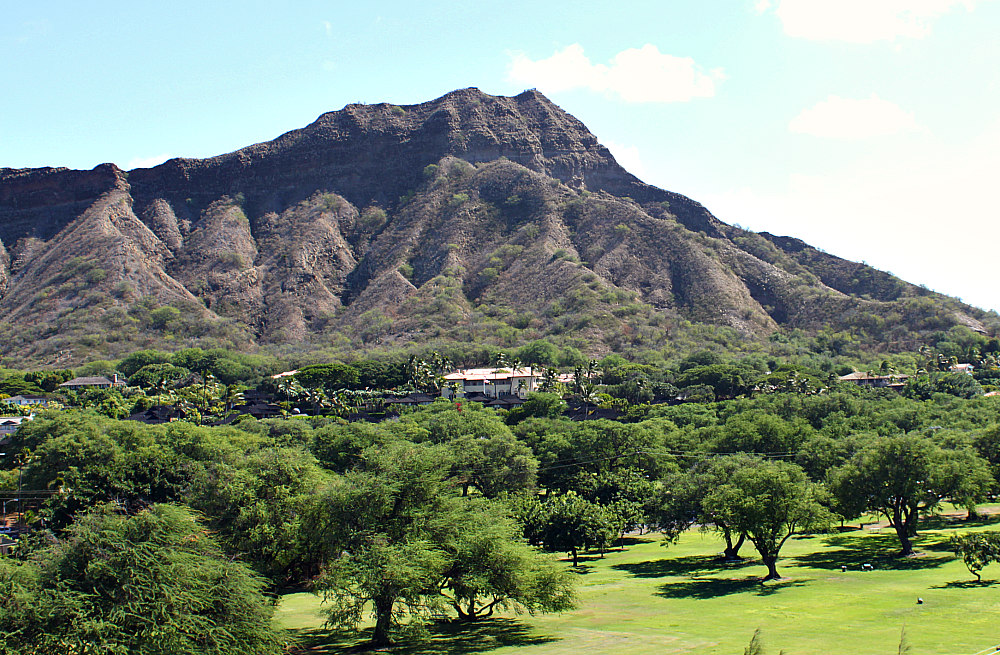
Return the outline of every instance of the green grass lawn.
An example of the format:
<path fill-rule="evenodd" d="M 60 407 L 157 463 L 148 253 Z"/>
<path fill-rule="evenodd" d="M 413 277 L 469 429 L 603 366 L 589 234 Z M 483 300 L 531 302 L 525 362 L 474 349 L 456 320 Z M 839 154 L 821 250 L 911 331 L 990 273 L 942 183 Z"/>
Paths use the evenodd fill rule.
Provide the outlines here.
<path fill-rule="evenodd" d="M 916 543 L 917 557 L 897 558 L 898 542 L 889 527 L 879 532 L 853 530 L 831 535 L 792 538 L 784 547 L 778 568 L 784 580 L 759 584 L 766 569 L 753 559 L 740 566 L 725 566 L 715 558 L 721 544 L 714 535 L 691 531 L 669 548 L 662 548 L 656 535 L 631 540 L 626 550 L 584 557 L 579 568 L 579 609 L 559 615 L 502 617 L 471 627 L 449 624 L 433 625 L 427 638 L 399 650 L 405 653 L 493 653 L 497 655 L 581 655 L 585 653 L 714 653 L 740 655 L 756 629 L 760 627 L 769 654 L 784 649 L 788 655 L 896 654 L 903 626 L 914 655 L 970 655 L 1000 641 L 1000 581 L 1000 567 L 985 568 L 983 584 L 976 584 L 964 564 L 949 552 L 946 539 L 957 530 L 996 528 L 996 524 L 971 526 L 935 519 L 924 529 Z M 307 593 L 284 596 L 277 613 L 278 623 L 301 634 L 318 654 L 344 652 L 368 634 L 323 632 L 317 599 Z M 871 563 L 875 571 L 861 572 L 862 563 Z M 742 554 L 756 555 L 749 544 Z"/>

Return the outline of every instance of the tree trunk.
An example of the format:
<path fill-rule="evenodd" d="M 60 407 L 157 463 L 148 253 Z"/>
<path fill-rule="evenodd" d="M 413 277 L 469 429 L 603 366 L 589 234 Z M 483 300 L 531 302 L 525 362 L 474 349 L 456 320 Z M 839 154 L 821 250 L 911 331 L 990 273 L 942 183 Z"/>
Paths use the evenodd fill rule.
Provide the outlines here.
<path fill-rule="evenodd" d="M 780 577 L 776 568 L 776 556 L 762 556 L 762 560 L 768 570 L 768 574 L 764 579 L 765 581 L 770 580 L 779 579 Z"/>
<path fill-rule="evenodd" d="M 391 644 L 389 633 L 391 624 L 392 610 L 394 603 L 394 599 L 388 598 L 375 598 L 374 603 L 376 618 L 373 636 L 371 644 L 376 647 L 384 647 Z"/>
<path fill-rule="evenodd" d="M 575 568 L 578 564 L 578 552 L 576 547 L 575 546 L 571 549 L 571 553 L 573 561 L 573 565 Z"/>
<path fill-rule="evenodd" d="M 902 548 L 901 552 L 901 556 L 907 556 L 913 554 L 912 544 L 910 540 L 909 529 L 907 525 L 903 524 L 896 524 L 895 530 Z"/>
<path fill-rule="evenodd" d="M 726 560 L 740 560 L 741 558 L 739 552 L 746 539 L 746 535 L 741 533 L 735 544 L 732 541 L 730 533 L 728 531 L 725 533 L 726 547 L 724 551 L 724 556 Z"/>

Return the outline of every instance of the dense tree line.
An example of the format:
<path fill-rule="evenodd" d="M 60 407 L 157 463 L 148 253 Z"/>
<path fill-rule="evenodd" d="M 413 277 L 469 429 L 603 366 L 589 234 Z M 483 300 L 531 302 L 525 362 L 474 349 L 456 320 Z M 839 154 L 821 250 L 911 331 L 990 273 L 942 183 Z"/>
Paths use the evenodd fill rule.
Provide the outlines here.
<path fill-rule="evenodd" d="M 353 627 L 373 611 L 373 642 L 385 645 L 404 623 L 424 617 L 478 620 L 498 610 L 555 611 L 572 606 L 572 589 L 564 567 L 538 551 L 568 554 L 575 566 L 582 550 L 606 551 L 631 530 L 660 530 L 668 542 L 695 525 L 718 534 L 727 558 L 741 558 L 752 545 L 766 568 L 765 579 L 778 577 L 781 548 L 795 532 L 813 531 L 875 511 L 895 529 L 902 554 L 910 554 L 921 516 L 948 501 L 970 510 L 997 491 L 1000 468 L 1000 433 L 995 400 L 943 380 L 952 373 L 927 371 L 901 393 L 836 384 L 838 370 L 748 357 L 738 361 L 700 351 L 667 368 L 610 357 L 600 362 L 576 361 L 575 382 L 536 394 L 510 413 L 444 399 L 383 422 L 349 422 L 333 414 L 256 421 L 246 416 L 226 426 L 206 427 L 189 420 L 154 426 L 111 419 L 124 411 L 109 393 L 75 397 L 85 409 L 43 413 L 22 428 L 6 449 L 19 457 L 4 459 L 0 488 L 45 490 L 48 500 L 28 517 L 38 530 L 19 543 L 15 557 L 0 560 L 0 626 L 27 642 L 50 629 L 44 621 L 61 616 L 42 652 L 56 652 L 57 644 L 85 644 L 98 621 L 130 626 L 119 601 L 85 612 L 53 604 L 62 593 L 94 593 L 57 575 L 69 558 L 82 567 L 98 539 L 127 538 L 146 549 L 134 556 L 190 569 L 186 593 L 220 594 L 207 580 L 230 565 L 235 587 L 226 592 L 235 607 L 213 615 L 192 599 L 188 616 L 142 611 L 170 624 L 177 652 L 277 652 L 281 638 L 275 633 L 233 627 L 233 641 L 207 646 L 193 635 L 208 625 L 268 616 L 266 595 L 305 585 L 325 597 L 331 624 Z M 114 364 L 151 385 L 141 397 L 160 398 L 168 386 L 188 383 L 193 403 L 231 387 L 258 385 L 270 369 L 263 361 L 192 349 L 168 355 L 146 350 Z M 448 362 L 444 353 L 425 359 L 370 360 L 301 366 L 294 381 L 329 392 L 358 391 L 374 386 L 431 384 Z M 143 631 L 122 628 L 100 652 L 142 652 Z M 955 547 L 979 568 L 995 558 L 992 542 Z M 179 538 L 198 544 L 178 563 L 162 559 Z M 561 353 L 537 345 L 522 355 L 546 365 Z M 616 408 L 616 420 L 591 417 L 600 408 Z M 116 585 L 143 585 L 109 570 Z"/>

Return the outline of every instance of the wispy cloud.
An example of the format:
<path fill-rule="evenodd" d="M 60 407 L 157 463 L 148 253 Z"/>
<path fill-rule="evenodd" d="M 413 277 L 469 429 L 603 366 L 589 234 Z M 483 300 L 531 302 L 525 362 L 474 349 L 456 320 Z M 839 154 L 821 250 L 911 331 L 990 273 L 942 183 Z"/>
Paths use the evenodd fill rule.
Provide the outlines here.
<path fill-rule="evenodd" d="M 640 178 L 646 177 L 646 170 L 640 156 L 639 147 L 632 145 L 626 145 L 611 141 L 604 141 L 604 145 L 608 148 L 619 164 L 629 172 Z"/>
<path fill-rule="evenodd" d="M 839 256 L 866 261 L 915 283 L 926 283 L 937 290 L 957 295 L 981 307 L 1000 310 L 1000 302 L 996 290 L 995 260 L 989 257 L 966 257 L 956 267 L 954 253 L 978 252 L 980 245 L 1000 242 L 1000 221 L 992 220 L 995 197 L 995 171 L 1000 170 L 1000 120 L 963 144 L 954 145 L 928 140 L 905 151 L 871 149 L 861 160 L 790 175 L 784 188 L 765 191 L 753 188 L 740 188 L 698 198 L 721 219 L 778 234 L 795 236 Z"/>
<path fill-rule="evenodd" d="M 926 130 L 917 121 L 913 113 L 906 111 L 897 105 L 873 94 L 867 99 L 852 99 L 831 95 L 825 100 L 803 111 L 791 120 L 788 127 L 791 132 L 833 139 L 861 139 L 907 132 L 916 132 Z"/>
<path fill-rule="evenodd" d="M 660 52 L 655 45 L 647 44 L 639 48 L 626 49 L 616 54 L 608 64 L 595 64 L 586 55 L 581 44 L 573 44 L 547 58 L 534 60 L 521 53 L 513 53 L 508 72 L 508 81 L 534 86 L 545 92 L 554 93 L 574 89 L 585 89 L 617 96 L 625 102 L 636 103 L 661 103 L 684 102 L 697 98 L 715 96 L 716 84 L 726 77 L 720 69 L 705 72 L 690 57 L 678 57 Z"/>
<path fill-rule="evenodd" d="M 836 0 L 781 0 L 775 3 L 774 13 L 780 19 L 785 33 L 793 37 L 822 41 L 841 41 L 857 43 L 869 43 L 900 38 L 923 38 L 931 32 L 931 23 L 959 6 L 971 11 L 979 4 L 988 0 Z M 760 14 L 771 8 L 772 3 L 767 0 L 757 0 L 755 7 Z"/>
<path fill-rule="evenodd" d="M 137 157 L 130 160 L 126 165 L 126 170 L 130 170 L 138 168 L 151 168 L 164 162 L 174 156 L 170 154 L 161 154 L 149 157 Z"/>

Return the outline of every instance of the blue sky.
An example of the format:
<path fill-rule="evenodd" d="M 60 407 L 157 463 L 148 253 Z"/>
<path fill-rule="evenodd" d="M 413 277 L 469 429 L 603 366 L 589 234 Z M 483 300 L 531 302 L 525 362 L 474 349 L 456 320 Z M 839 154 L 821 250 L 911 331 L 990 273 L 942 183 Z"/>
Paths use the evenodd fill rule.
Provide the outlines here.
<path fill-rule="evenodd" d="M 798 237 L 828 252 L 870 264 L 985 308 L 1000 309 L 995 252 L 1000 239 L 996 192 L 1000 152 L 1000 0 L 725 0 L 598 3 L 560 2 L 239 2 L 5 2 L 0 23 L 0 166 L 89 168 L 110 160 L 125 168 L 152 165 L 173 156 L 206 157 L 272 138 L 351 102 L 415 104 L 468 85 L 507 96 L 535 86 L 588 125 L 628 169 L 649 183 L 686 194 L 729 223 Z"/>

